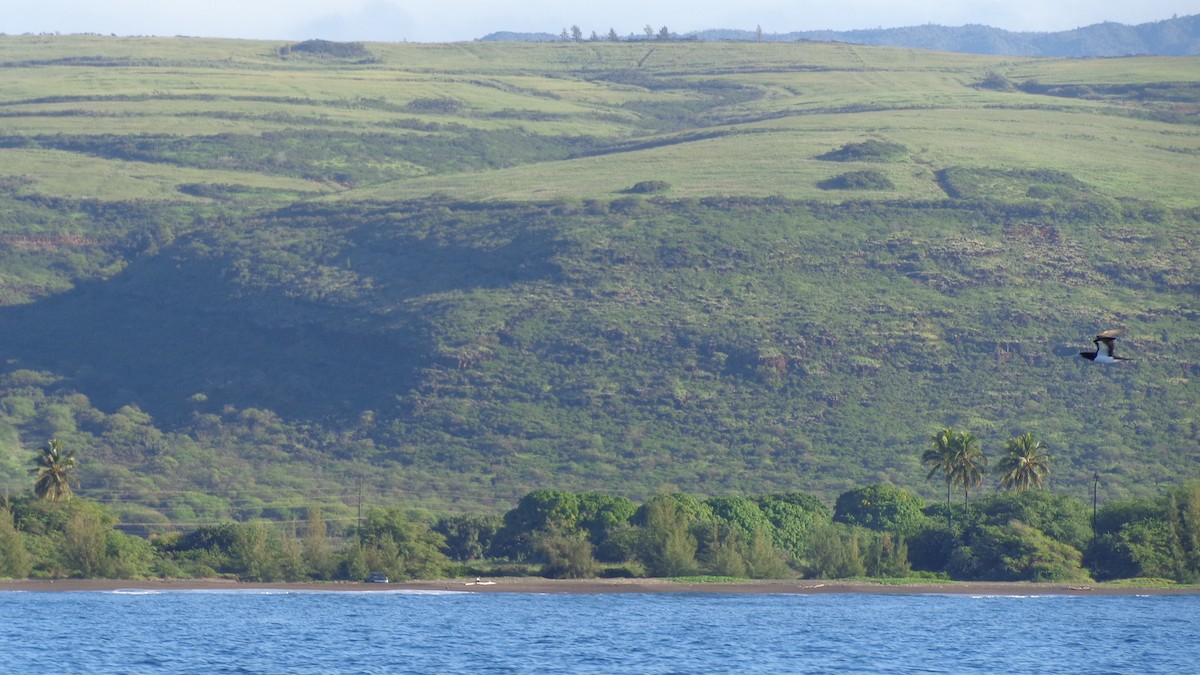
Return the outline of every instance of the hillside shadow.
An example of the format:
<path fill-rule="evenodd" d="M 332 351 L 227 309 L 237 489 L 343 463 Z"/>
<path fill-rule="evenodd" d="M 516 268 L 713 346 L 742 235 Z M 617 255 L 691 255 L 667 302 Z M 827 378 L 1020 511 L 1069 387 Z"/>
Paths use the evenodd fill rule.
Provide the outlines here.
<path fill-rule="evenodd" d="M 352 419 L 365 410 L 387 410 L 418 384 L 421 370 L 429 367 L 437 332 L 412 298 L 448 290 L 500 286 L 557 269 L 527 254 L 519 266 L 513 262 L 535 242 L 514 241 L 498 251 L 488 252 L 395 238 L 385 247 L 377 234 L 362 234 L 358 241 L 350 241 L 345 252 L 379 286 L 375 295 L 360 304 L 323 303 L 299 298 L 281 286 L 247 290 L 228 279 L 233 262 L 251 253 L 200 256 L 190 244 L 180 242 L 157 255 L 139 258 L 109 281 L 81 283 L 72 291 L 28 305 L 0 308 L 0 328 L 6 372 L 20 368 L 50 371 L 66 378 L 59 387 L 85 393 L 96 407 L 109 411 L 134 403 L 165 425 L 183 422 L 195 411 L 218 411 L 226 405 L 270 409 L 290 419 Z"/>

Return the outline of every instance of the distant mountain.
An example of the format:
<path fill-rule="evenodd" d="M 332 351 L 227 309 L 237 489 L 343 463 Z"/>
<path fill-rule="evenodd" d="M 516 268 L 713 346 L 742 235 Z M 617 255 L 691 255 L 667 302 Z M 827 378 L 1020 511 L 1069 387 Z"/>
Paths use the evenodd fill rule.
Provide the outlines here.
<path fill-rule="evenodd" d="M 560 36 L 551 33 L 531 32 L 500 31 L 491 33 L 479 39 L 480 41 L 519 42 L 548 42 L 560 40 Z"/>
<path fill-rule="evenodd" d="M 932 25 L 879 29 L 843 31 L 824 30 L 763 34 L 762 41 L 789 42 L 802 40 L 847 42 L 858 44 L 923 49 L 936 51 L 1021 56 L 1078 57 L 1109 57 L 1137 55 L 1183 56 L 1200 54 L 1200 14 L 1132 26 L 1107 22 L 1061 32 L 1014 32 L 982 25 L 951 27 Z M 714 29 L 690 33 L 682 37 L 706 41 L 755 41 L 760 39 L 755 31 L 724 29 Z M 545 41 L 559 38 L 548 33 L 523 33 L 501 32 L 483 36 L 482 41 Z"/>

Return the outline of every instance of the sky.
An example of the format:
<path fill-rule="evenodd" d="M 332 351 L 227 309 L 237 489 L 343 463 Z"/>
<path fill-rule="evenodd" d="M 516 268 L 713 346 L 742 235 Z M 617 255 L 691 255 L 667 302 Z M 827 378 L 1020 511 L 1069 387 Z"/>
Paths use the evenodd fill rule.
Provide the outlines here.
<path fill-rule="evenodd" d="M 647 24 L 656 30 L 664 26 L 676 34 L 715 28 L 754 29 L 760 25 L 766 33 L 882 28 L 936 24 L 946 26 L 981 24 L 1014 31 L 1059 31 L 1105 22 L 1140 24 L 1200 13 L 1200 0 L 905 0 L 740 0 L 729 2 L 702 0 L 507 0 L 211 0 L 0 0 L 0 34 L 17 35 L 27 33 L 85 33 L 299 40 L 314 38 L 349 41 L 396 41 L 437 42 L 473 40 L 496 31 L 559 33 L 564 27 L 579 26 L 585 36 L 614 29 L 620 35 L 641 34 Z"/>

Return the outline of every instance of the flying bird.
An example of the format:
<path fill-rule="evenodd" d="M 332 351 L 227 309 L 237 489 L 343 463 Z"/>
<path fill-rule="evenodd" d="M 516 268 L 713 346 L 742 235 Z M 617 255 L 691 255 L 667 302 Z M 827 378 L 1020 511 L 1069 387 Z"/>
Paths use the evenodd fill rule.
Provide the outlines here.
<path fill-rule="evenodd" d="M 1129 359 L 1114 355 L 1114 349 L 1116 336 L 1126 332 L 1121 329 L 1114 329 L 1101 332 L 1092 340 L 1096 347 L 1096 351 L 1080 351 L 1079 355 L 1083 358 L 1096 363 L 1113 363 Z"/>

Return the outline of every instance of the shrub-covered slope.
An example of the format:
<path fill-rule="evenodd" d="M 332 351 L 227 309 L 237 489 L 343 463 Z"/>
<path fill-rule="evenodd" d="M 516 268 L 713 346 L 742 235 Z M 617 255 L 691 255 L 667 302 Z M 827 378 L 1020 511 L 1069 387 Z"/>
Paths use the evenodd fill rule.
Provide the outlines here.
<path fill-rule="evenodd" d="M 881 480 L 936 495 L 917 459 L 933 430 L 946 425 L 969 429 L 995 454 L 1010 436 L 1032 431 L 1052 449 L 1052 488 L 1083 494 L 1097 470 L 1112 494 L 1142 493 L 1197 472 L 1197 196 L 1193 188 L 1200 157 L 1194 60 L 1006 61 L 828 45 L 367 45 L 355 60 L 317 59 L 262 43 L 3 38 L 0 59 L 15 84 L 5 94 L 0 203 L 0 336 L 0 476 L 9 491 L 24 490 L 26 457 L 50 436 L 81 449 L 85 495 L 121 502 L 126 522 L 288 514 L 309 502 L 354 504 L 360 476 L 367 494 L 416 505 L 506 505 L 532 488 L 594 489 L 641 498 L 666 486 L 710 495 L 811 490 L 826 496 Z M 1077 358 L 1097 330 L 1126 328 L 1117 349 L 1134 361 L 1106 369 Z"/>

